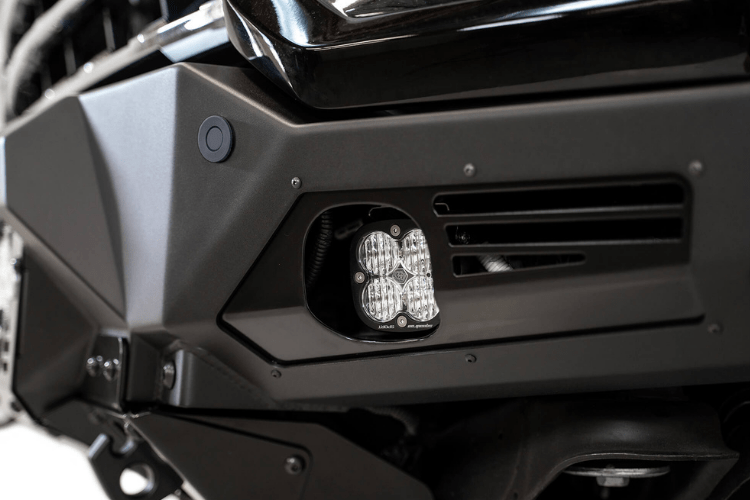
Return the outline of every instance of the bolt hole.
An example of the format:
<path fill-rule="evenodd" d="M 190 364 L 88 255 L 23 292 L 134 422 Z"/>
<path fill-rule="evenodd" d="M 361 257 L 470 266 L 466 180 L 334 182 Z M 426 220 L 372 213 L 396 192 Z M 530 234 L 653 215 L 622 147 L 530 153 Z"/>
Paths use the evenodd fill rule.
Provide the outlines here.
<path fill-rule="evenodd" d="M 153 491 L 155 487 L 155 474 L 152 468 L 145 464 L 134 464 L 123 470 L 120 477 L 120 487 L 123 493 L 127 496 L 134 497 L 147 495 Z"/>

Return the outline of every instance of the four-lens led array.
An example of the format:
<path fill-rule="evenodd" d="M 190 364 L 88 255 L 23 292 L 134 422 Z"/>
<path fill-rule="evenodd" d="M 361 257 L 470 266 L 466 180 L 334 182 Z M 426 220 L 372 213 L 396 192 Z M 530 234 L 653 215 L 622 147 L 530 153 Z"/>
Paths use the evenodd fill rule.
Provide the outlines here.
<path fill-rule="evenodd" d="M 421 322 L 431 320 L 438 314 L 439 310 L 434 298 L 434 291 L 430 253 L 423 232 L 416 229 L 406 233 L 400 241 L 381 231 L 369 233 L 360 242 L 357 253 L 358 263 L 367 273 L 368 280 L 365 284 L 362 294 L 362 307 L 368 317 L 375 321 L 383 323 L 391 321 L 401 313 L 405 313 L 413 319 Z"/>

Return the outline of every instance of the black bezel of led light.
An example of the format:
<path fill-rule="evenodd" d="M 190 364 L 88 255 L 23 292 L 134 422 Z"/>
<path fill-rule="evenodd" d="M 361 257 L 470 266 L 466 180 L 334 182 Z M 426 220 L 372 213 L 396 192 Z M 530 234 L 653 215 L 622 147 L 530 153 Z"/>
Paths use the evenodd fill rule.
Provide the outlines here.
<path fill-rule="evenodd" d="M 392 237 L 400 243 L 402 239 L 410 230 L 420 229 L 411 219 L 394 219 L 370 223 L 361 227 L 353 237 L 350 252 L 350 280 L 352 287 L 354 306 L 358 316 L 367 327 L 387 335 L 389 333 L 398 333 L 400 338 L 404 337 L 403 333 L 409 333 L 409 338 L 423 337 L 433 331 L 440 323 L 440 313 L 430 320 L 426 321 L 417 321 L 405 312 L 400 313 L 391 321 L 382 323 L 371 319 L 365 312 L 361 305 L 363 292 L 370 280 L 368 274 L 359 263 L 358 254 L 359 245 L 363 238 L 372 232 L 381 231 Z M 395 224 L 401 229 L 398 237 L 393 237 L 390 231 Z M 366 279 L 361 283 L 357 283 L 355 277 L 357 272 L 363 272 Z M 402 327 L 397 324 L 398 318 L 403 316 L 407 321 L 406 326 Z"/>

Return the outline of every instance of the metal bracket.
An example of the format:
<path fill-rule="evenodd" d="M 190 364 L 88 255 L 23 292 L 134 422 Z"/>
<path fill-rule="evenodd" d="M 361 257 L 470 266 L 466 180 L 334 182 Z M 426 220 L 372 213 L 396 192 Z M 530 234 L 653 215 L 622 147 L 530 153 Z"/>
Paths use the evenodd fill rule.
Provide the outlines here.
<path fill-rule="evenodd" d="M 83 385 L 82 392 L 85 398 L 92 401 L 118 411 L 123 411 L 123 402 L 127 375 L 126 371 L 128 362 L 126 340 L 120 337 L 105 335 L 99 335 L 95 341 L 91 355 L 86 361 L 86 369 L 87 375 Z"/>
<path fill-rule="evenodd" d="M 103 488 L 111 500 L 131 500 L 135 498 L 145 500 L 160 500 L 178 490 L 182 483 L 182 479 L 163 461 L 156 455 L 146 443 L 140 442 L 131 437 L 120 450 L 114 450 L 112 444 L 112 438 L 105 434 L 100 434 L 89 448 L 88 457 Z M 128 494 L 123 491 L 120 485 L 120 479 L 123 472 L 128 469 L 141 472 L 147 478 L 148 483 L 144 490 L 136 494 Z"/>

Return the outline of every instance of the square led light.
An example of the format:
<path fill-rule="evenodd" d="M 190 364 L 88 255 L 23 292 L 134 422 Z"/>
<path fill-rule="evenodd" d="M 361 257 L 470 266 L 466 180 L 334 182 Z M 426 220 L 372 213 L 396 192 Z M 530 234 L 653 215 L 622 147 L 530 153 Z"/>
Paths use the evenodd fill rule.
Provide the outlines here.
<path fill-rule="evenodd" d="M 409 220 L 375 222 L 362 227 L 355 236 L 352 248 L 353 289 L 358 315 L 371 328 L 382 331 L 415 332 L 425 332 L 434 328 L 439 322 L 439 309 L 435 300 L 431 257 L 424 233 Z"/>

